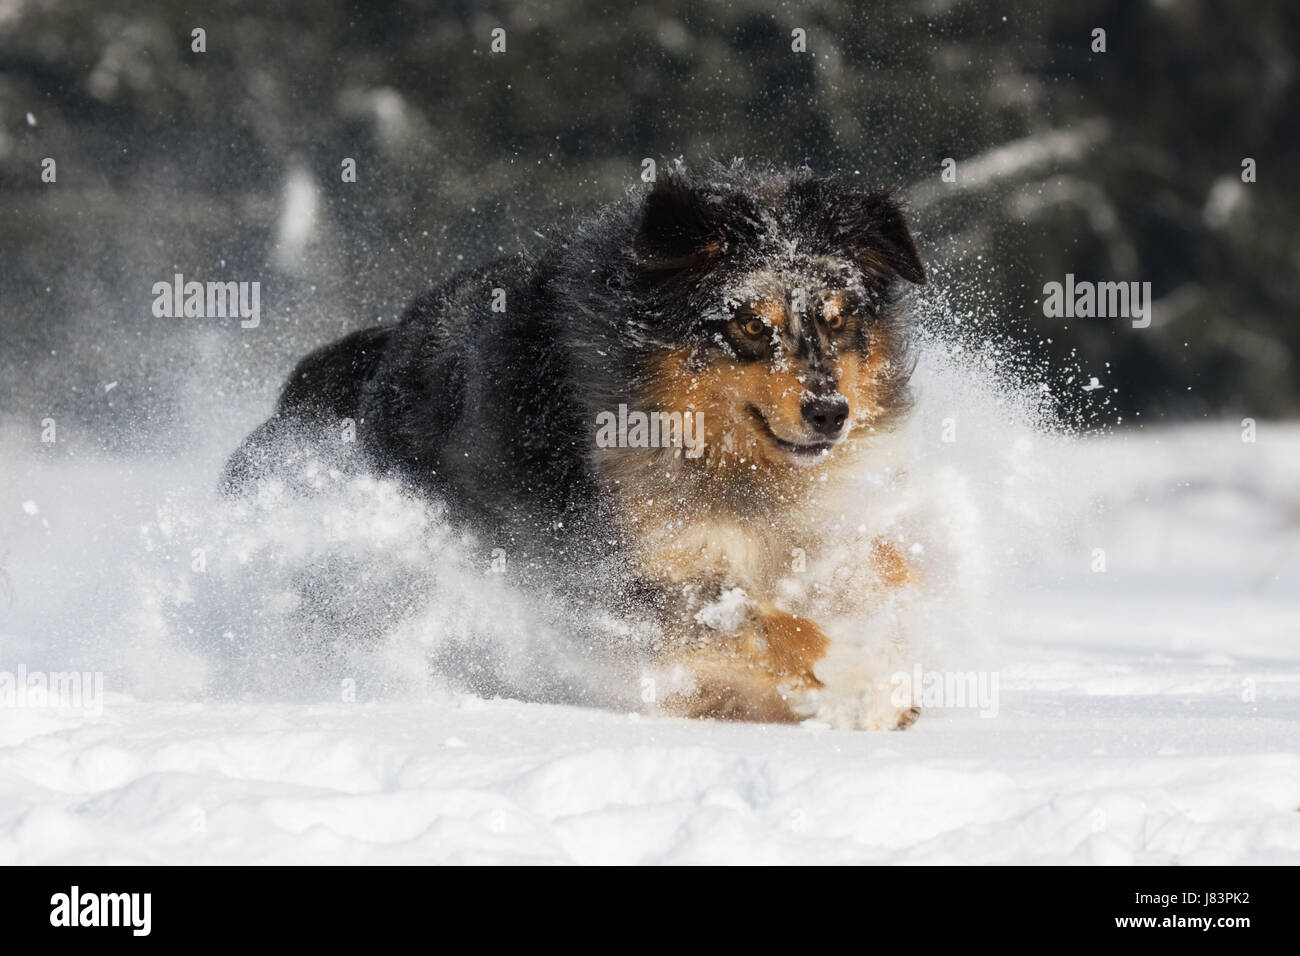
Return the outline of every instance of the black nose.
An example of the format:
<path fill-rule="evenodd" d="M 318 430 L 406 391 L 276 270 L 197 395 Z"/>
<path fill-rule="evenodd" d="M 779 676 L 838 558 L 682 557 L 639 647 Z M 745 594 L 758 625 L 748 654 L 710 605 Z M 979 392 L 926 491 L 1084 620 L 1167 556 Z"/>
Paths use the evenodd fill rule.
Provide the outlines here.
<path fill-rule="evenodd" d="M 831 396 L 818 396 L 804 401 L 801 406 L 802 415 L 806 423 L 819 434 L 828 437 L 837 437 L 842 428 L 848 414 L 848 401 L 843 395 L 836 394 Z"/>

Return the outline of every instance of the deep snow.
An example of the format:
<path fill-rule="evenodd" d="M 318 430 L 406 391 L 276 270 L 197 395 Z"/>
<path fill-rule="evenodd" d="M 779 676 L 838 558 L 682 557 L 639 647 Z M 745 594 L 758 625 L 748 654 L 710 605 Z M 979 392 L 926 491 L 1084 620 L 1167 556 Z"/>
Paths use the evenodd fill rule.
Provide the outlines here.
<path fill-rule="evenodd" d="M 0 475 L 0 671 L 101 670 L 107 689 L 101 712 L 71 707 L 0 707 L 0 863 L 216 862 L 861 862 L 1300 863 L 1300 426 L 1259 423 L 1257 442 L 1244 443 L 1236 421 L 1072 440 L 1051 438 L 949 380 L 917 419 L 925 432 L 959 409 L 963 437 L 950 448 L 928 445 L 921 470 L 942 479 L 937 511 L 965 529 L 950 570 L 988 612 L 930 622 L 959 660 L 966 636 L 998 681 L 997 717 L 933 707 L 906 733 L 690 722 L 634 713 L 635 699 L 600 691 L 600 667 L 563 645 L 563 623 L 466 560 L 467 546 L 437 515 L 373 481 L 301 506 L 211 505 L 218 451 L 184 460 L 58 457 L 11 429 L 0 437 L 7 463 Z M 432 653 L 478 640 L 525 701 L 489 697 L 504 685 L 486 677 L 475 695 L 442 678 L 476 673 L 474 654 L 446 653 L 432 678 L 424 664 Z M 369 636 L 324 664 L 302 658 L 315 626 Z M 438 567 L 436 607 L 411 616 L 402 601 Z M 194 574 L 195 548 L 205 548 L 206 572 Z"/>

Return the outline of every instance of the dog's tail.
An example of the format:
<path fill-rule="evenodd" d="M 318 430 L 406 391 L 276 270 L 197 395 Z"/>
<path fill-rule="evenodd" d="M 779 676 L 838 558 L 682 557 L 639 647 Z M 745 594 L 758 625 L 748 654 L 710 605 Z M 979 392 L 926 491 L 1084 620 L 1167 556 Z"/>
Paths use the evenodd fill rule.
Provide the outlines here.
<path fill-rule="evenodd" d="M 230 458 L 223 473 L 222 490 L 232 495 L 272 472 L 281 461 L 285 440 L 325 430 L 336 435 L 350 418 L 355 424 L 363 391 L 380 366 L 393 329 L 385 327 L 363 329 L 313 351 L 296 366 L 282 390 L 275 413 L 249 436 Z"/>

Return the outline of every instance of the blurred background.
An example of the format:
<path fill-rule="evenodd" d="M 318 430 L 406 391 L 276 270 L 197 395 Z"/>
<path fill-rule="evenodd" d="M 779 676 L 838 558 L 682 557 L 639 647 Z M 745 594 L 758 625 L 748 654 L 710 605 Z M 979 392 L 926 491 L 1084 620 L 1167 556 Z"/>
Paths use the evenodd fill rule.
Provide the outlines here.
<path fill-rule="evenodd" d="M 802 2 L 604 4 L 587 0 L 515 3 L 292 0 L 224 3 L 0 0 L 0 416 L 27 435 L 47 415 L 84 442 L 107 451 L 179 450 L 210 428 L 236 435 L 265 414 L 295 357 L 347 329 L 393 318 L 414 295 L 463 264 L 528 247 L 637 183 L 644 158 L 812 166 L 903 189 L 944 317 L 993 340 L 1012 339 L 1052 377 L 1052 389 L 1089 424 L 1294 414 L 1300 406 L 1300 248 L 1296 106 L 1300 4 L 1185 0 Z M 1081 279 L 1152 282 L 1153 325 L 1140 331 L 1121 319 L 1044 319 L 1041 288 L 1071 272 Z M 197 280 L 260 281 L 262 326 L 244 331 L 236 320 L 155 318 L 151 287 L 178 272 Z M 1074 369 L 1102 386 L 1082 395 L 1063 384 Z M 489 52 L 495 27 L 506 29 L 506 52 Z M 57 182 L 41 181 L 45 157 L 57 160 Z M 357 182 L 342 182 L 343 159 L 356 159 Z M 1255 160 L 1258 182 L 1242 183 L 1243 159 Z M 807 53 L 791 50 L 793 29 L 806 30 Z M 956 183 L 941 181 L 944 159 L 956 160 Z M 205 30 L 206 53 L 192 51 L 193 29 Z M 1097 28 L 1105 30 L 1106 52 L 1092 52 Z"/>

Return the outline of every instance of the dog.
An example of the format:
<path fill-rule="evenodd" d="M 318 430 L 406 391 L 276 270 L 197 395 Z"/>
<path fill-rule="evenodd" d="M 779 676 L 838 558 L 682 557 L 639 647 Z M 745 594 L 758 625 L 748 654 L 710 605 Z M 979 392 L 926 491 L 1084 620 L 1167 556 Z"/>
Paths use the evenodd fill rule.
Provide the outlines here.
<path fill-rule="evenodd" d="M 459 274 L 415 300 L 395 325 L 359 330 L 310 354 L 292 371 L 275 412 L 230 459 L 223 481 L 234 493 L 274 474 L 284 460 L 287 435 L 327 441 L 348 421 L 369 465 L 444 503 L 454 521 L 522 558 L 513 564 L 563 579 L 587 601 L 616 601 L 655 621 L 655 638 L 641 652 L 672 681 L 656 702 L 668 714 L 762 721 L 801 721 L 824 685 L 817 672 L 832 643 L 822 626 L 792 609 L 779 592 L 792 542 L 816 542 L 836 490 L 870 462 L 874 447 L 909 411 L 914 338 L 903 293 L 927 280 L 902 209 L 892 194 L 808 171 L 754 171 L 737 164 L 696 174 L 678 166 L 529 255 L 511 257 Z M 868 543 L 843 604 L 866 592 L 907 589 L 917 582 L 905 554 L 884 538 Z M 918 712 L 907 706 L 877 709 L 868 726 L 906 727 Z"/>

